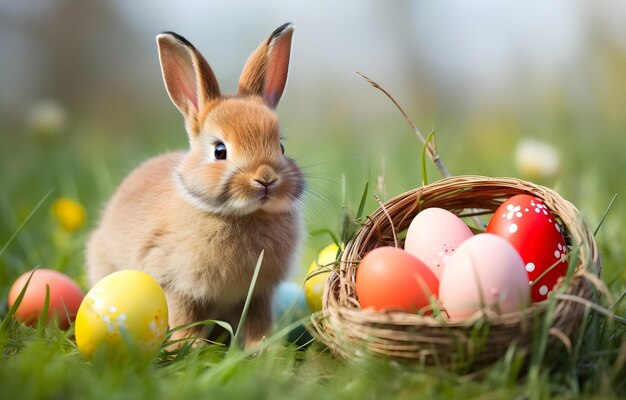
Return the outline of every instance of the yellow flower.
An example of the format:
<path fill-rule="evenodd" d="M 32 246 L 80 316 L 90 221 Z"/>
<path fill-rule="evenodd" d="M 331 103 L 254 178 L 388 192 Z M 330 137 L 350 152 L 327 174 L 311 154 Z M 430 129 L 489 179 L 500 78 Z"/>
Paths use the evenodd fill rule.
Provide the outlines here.
<path fill-rule="evenodd" d="M 85 211 L 82 205 L 73 199 L 62 197 L 55 201 L 52 206 L 52 213 L 55 218 L 63 229 L 68 232 L 73 232 L 81 228 L 85 221 Z"/>

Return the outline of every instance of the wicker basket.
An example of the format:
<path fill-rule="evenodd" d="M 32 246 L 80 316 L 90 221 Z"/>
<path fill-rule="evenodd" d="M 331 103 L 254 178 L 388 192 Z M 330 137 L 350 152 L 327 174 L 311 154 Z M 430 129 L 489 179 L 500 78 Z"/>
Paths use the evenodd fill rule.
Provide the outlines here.
<path fill-rule="evenodd" d="M 343 251 L 337 272 L 332 273 L 327 281 L 323 301 L 323 311 L 312 317 L 313 333 L 336 354 L 348 358 L 374 355 L 397 361 L 430 365 L 435 364 L 454 369 L 474 370 L 500 359 L 511 345 L 530 354 L 535 327 L 546 321 L 550 324 L 548 350 L 555 349 L 563 350 L 563 346 L 555 346 L 556 339 L 567 344 L 582 322 L 586 306 L 572 299 L 592 300 L 595 292 L 594 277 L 600 276 L 601 262 L 593 235 L 581 218 L 577 209 L 553 190 L 513 178 L 489 178 L 477 176 L 459 176 L 441 180 L 432 184 L 409 191 L 390 200 L 371 215 Z M 431 207 L 444 208 L 462 217 L 478 216 L 493 213 L 502 202 L 516 194 L 529 194 L 542 199 L 565 228 L 566 240 L 573 253 L 578 257 L 577 269 L 566 287 L 561 280 L 556 300 L 536 303 L 524 311 L 503 315 L 484 315 L 459 323 L 450 323 L 430 317 L 397 311 L 381 312 L 361 309 L 357 300 L 354 285 L 357 265 L 365 253 L 377 247 L 394 244 L 396 234 L 406 230 L 412 219 L 420 210 Z"/>

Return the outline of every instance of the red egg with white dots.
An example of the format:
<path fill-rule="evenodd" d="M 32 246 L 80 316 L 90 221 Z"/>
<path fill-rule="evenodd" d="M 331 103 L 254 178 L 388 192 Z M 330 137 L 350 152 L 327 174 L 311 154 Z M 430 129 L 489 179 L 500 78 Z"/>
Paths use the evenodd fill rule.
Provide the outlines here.
<path fill-rule="evenodd" d="M 487 227 L 486 232 L 496 234 L 508 240 L 519 253 L 523 260 L 532 286 L 531 295 L 533 301 L 544 301 L 560 277 L 566 274 L 568 267 L 568 250 L 563 234 L 563 230 L 559 223 L 542 200 L 530 195 L 517 195 L 508 199 L 497 209 Z"/>

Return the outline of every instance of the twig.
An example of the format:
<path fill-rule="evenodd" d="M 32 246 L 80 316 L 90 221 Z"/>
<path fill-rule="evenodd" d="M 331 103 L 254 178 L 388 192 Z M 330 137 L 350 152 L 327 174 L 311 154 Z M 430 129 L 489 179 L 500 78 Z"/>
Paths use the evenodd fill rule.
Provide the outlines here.
<path fill-rule="evenodd" d="M 440 157 L 436 150 L 436 146 L 432 143 L 428 142 L 419 129 L 415 125 L 394 97 L 377 83 L 362 73 L 360 72 L 356 72 L 362 77 L 371 85 L 375 88 L 379 90 L 387 96 L 401 113 L 415 134 L 426 148 L 427 153 L 429 157 L 444 177 L 450 177 L 452 176 L 442 159 Z"/>
<path fill-rule="evenodd" d="M 447 178 L 452 176 L 447 167 L 437 152 L 434 140 L 428 140 L 415 125 L 402 107 L 391 94 L 376 82 L 360 72 L 356 73 L 364 78 L 370 85 L 379 90 L 390 99 L 403 116 L 415 134 L 423 144 L 430 159 L 443 176 Z M 470 217 L 477 225 L 477 227 L 485 228 L 486 224 L 477 216 Z"/>

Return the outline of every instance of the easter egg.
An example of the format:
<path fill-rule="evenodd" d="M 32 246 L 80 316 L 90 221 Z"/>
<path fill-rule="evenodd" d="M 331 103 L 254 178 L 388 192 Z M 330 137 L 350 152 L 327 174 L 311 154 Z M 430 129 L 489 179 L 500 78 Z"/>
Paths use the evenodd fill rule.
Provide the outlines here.
<path fill-rule="evenodd" d="M 168 322 L 168 309 L 164 293 L 160 285 L 147 273 L 136 270 L 122 270 L 107 276 L 94 285 L 85 297 L 78 311 L 75 327 L 75 336 L 79 350 L 89 359 L 100 353 L 108 359 L 119 359 L 130 355 L 144 359 L 152 359 L 159 350 L 167 332 Z"/>
<path fill-rule="evenodd" d="M 431 296 L 437 296 L 439 283 L 437 278 L 431 270 L 421 260 L 401 249 L 390 247 L 379 247 L 367 253 L 357 267 L 355 287 L 359 303 L 363 309 L 371 307 L 375 310 L 392 309 L 399 309 L 409 312 L 415 312 L 429 305 Z"/>
<path fill-rule="evenodd" d="M 494 234 L 483 233 L 474 236 L 462 243 L 448 261 L 441 277 L 439 292 L 439 297 L 442 305 L 451 320 L 466 318 L 485 307 L 500 313 L 519 311 L 527 307 L 530 300 L 530 289 L 523 261 L 515 249 L 508 241 Z"/>
<path fill-rule="evenodd" d="M 568 251 L 561 227 L 546 205 L 538 198 L 528 195 L 516 195 L 504 202 L 495 212 L 485 231 L 496 234 L 509 241 L 522 257 L 532 286 L 531 293 L 533 301 L 541 301 L 546 299 L 548 294 L 560 278 L 566 274 L 568 267 Z"/>
<path fill-rule="evenodd" d="M 306 301 L 311 311 L 316 312 L 322 310 L 322 299 L 324 288 L 332 267 L 334 267 L 330 264 L 335 263 L 339 247 L 334 243 L 327 246 L 321 250 L 316 259 L 312 261 L 307 272 L 307 278 L 304 285 Z"/>
<path fill-rule="evenodd" d="M 304 295 L 303 287 L 292 282 L 281 282 L 276 289 L 272 302 L 272 308 L 274 319 L 278 319 L 287 316 L 295 315 L 296 318 L 310 314 Z"/>
<path fill-rule="evenodd" d="M 419 259 L 430 268 L 438 279 L 439 279 L 446 262 L 460 244 L 474 234 L 469 228 L 461 219 L 451 212 L 440 208 L 433 207 L 425 209 L 417 214 L 412 221 L 407 232 L 405 242 L 405 250 Z"/>
<path fill-rule="evenodd" d="M 282 327 L 293 323 L 309 315 L 310 311 L 306 303 L 303 287 L 291 282 L 281 282 L 278 286 L 273 296 L 272 305 L 273 317 L 278 330 Z M 311 341 L 312 337 L 305 328 L 304 325 L 300 324 L 289 332 L 287 336 L 287 341 L 300 345 L 304 345 Z"/>
<path fill-rule="evenodd" d="M 46 285 L 49 289 L 49 297 L 48 310 L 45 322 L 50 323 L 56 321 L 61 329 L 67 329 L 75 318 L 84 295 L 77 283 L 63 273 L 49 269 L 37 269 L 33 272 L 31 271 L 23 274 L 16 280 L 9 291 L 8 302 L 9 307 L 13 306 L 32 273 L 32 277 L 15 314 L 15 318 L 28 325 L 36 324 L 44 307 L 46 296 Z"/>

